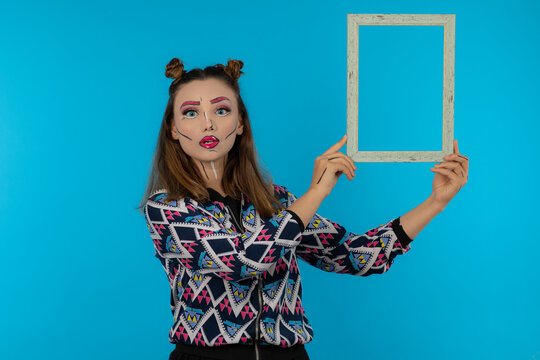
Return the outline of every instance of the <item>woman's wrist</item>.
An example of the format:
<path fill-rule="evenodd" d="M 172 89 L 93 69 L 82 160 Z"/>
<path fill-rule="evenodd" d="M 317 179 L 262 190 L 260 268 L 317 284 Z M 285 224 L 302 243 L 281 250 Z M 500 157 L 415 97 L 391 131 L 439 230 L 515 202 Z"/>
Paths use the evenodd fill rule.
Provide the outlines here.
<path fill-rule="evenodd" d="M 315 197 L 317 199 L 323 200 L 330 194 L 325 192 L 319 187 L 316 187 L 312 186 L 307 190 L 306 194 L 310 194 L 309 196 Z"/>
<path fill-rule="evenodd" d="M 443 203 L 441 202 L 436 200 L 433 194 L 430 194 L 430 195 L 427 200 L 427 203 L 429 207 L 432 211 L 437 213 L 437 214 L 443 211 L 448 204 L 449 203 Z"/>

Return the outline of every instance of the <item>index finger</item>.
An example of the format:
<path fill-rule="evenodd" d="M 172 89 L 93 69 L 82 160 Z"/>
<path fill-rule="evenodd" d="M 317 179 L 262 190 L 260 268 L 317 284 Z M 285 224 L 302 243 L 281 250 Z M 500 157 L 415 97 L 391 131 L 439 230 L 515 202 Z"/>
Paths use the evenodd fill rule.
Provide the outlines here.
<path fill-rule="evenodd" d="M 455 154 L 459 154 L 458 143 L 457 144 L 457 139 L 454 139 L 454 152 Z"/>
<path fill-rule="evenodd" d="M 345 136 L 337 143 L 332 146 L 326 151 L 321 155 L 326 155 L 331 153 L 336 152 L 343 147 L 347 140 L 347 135 L 343 135 Z"/>

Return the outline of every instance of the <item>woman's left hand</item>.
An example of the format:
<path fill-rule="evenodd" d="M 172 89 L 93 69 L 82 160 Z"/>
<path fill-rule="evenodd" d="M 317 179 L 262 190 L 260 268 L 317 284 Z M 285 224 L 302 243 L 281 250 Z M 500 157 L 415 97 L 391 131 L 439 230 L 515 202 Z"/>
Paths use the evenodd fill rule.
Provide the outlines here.
<path fill-rule="evenodd" d="M 454 153 L 444 157 L 445 161 L 434 165 L 431 171 L 435 172 L 432 188 L 432 196 L 435 203 L 444 208 L 457 193 L 467 182 L 468 178 L 469 160 L 466 156 L 459 154 L 457 140 L 454 139 Z"/>

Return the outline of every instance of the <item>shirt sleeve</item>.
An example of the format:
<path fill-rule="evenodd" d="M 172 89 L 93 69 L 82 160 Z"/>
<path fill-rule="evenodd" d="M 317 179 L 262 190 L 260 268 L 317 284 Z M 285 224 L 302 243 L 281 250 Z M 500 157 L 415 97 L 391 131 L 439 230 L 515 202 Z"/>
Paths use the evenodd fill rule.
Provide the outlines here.
<path fill-rule="evenodd" d="M 393 219 L 370 230 L 363 234 L 358 234 L 348 231 L 342 226 L 316 213 L 303 229 L 301 241 L 296 250 L 296 254 L 308 263 L 324 271 L 362 276 L 385 273 L 390 268 L 396 256 L 407 253 L 410 249 L 411 240 L 400 225 L 400 217 Z M 291 205 L 298 198 L 282 186 L 283 191 L 287 196 L 287 206 Z"/>
<path fill-rule="evenodd" d="M 189 198 L 167 202 L 164 194 L 156 193 L 147 200 L 144 209 L 145 217 L 156 252 L 155 256 L 160 259 L 165 270 L 170 269 L 169 261 L 178 261 L 180 265 L 203 274 L 222 278 L 227 280 L 238 281 L 244 278 L 254 277 L 273 267 L 277 261 L 300 243 L 301 235 L 300 226 L 293 216 L 287 210 L 276 211 L 272 217 L 266 220 L 262 218 L 255 212 L 257 226 L 251 232 L 239 233 L 226 218 L 224 207 L 218 201 L 208 208 Z"/>

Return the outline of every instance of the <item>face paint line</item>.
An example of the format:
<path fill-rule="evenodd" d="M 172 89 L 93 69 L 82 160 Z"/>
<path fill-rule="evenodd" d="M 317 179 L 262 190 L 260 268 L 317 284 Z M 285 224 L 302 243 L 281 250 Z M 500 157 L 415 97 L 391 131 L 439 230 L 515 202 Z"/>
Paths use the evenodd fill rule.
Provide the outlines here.
<path fill-rule="evenodd" d="M 328 169 L 326 168 L 325 168 L 318 181 L 317 182 L 318 185 L 319 183 L 322 178 L 322 177 L 326 171 Z"/>
<path fill-rule="evenodd" d="M 210 101 L 211 105 L 212 104 L 222 101 L 226 100 L 230 101 L 227 97 L 221 96 L 223 97 L 218 97 Z"/>
<path fill-rule="evenodd" d="M 235 128 L 231 133 L 227 135 L 225 139 L 226 139 L 230 136 L 236 132 L 238 125 L 238 120 L 237 122 Z"/>
<path fill-rule="evenodd" d="M 210 129 L 213 130 L 214 130 L 212 121 L 210 119 Z M 204 114 L 206 121 L 208 121 L 208 118 L 205 111 Z"/>
<path fill-rule="evenodd" d="M 204 165 L 200 160 L 201 165 L 206 176 L 209 181 L 209 178 L 205 169 Z"/>
<path fill-rule="evenodd" d="M 200 105 L 200 102 L 192 101 L 188 101 L 184 102 L 181 106 L 180 109 L 185 106 L 188 105 Z"/>
<path fill-rule="evenodd" d="M 181 133 L 178 128 L 176 124 L 175 123 L 175 127 L 178 133 L 188 139 L 192 141 L 193 140 L 189 137 Z"/>
<path fill-rule="evenodd" d="M 215 169 L 214 163 L 212 160 L 211 165 L 212 169 L 214 173 L 216 179 L 217 181 L 218 176 L 217 178 L 217 173 Z"/>

